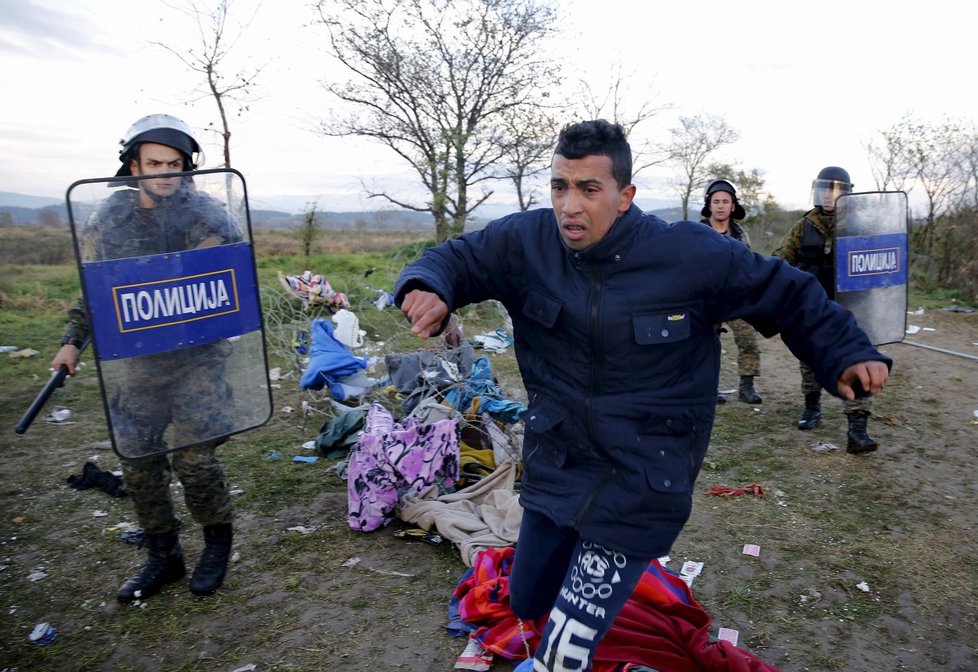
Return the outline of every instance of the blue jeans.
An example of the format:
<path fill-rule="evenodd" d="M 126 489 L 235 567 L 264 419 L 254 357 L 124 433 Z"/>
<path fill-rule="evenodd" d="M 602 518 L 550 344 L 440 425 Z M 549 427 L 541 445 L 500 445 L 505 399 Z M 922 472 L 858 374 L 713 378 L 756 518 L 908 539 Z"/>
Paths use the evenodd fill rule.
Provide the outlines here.
<path fill-rule="evenodd" d="M 610 629 L 615 618 L 636 586 L 650 559 L 617 552 L 581 538 L 575 529 L 557 526 L 544 515 L 524 510 L 510 578 L 510 601 L 514 613 L 523 620 L 534 620 L 550 612 L 550 618 L 544 630 L 541 643 L 534 655 L 533 672 L 584 672 L 592 667 L 594 650 Z"/>

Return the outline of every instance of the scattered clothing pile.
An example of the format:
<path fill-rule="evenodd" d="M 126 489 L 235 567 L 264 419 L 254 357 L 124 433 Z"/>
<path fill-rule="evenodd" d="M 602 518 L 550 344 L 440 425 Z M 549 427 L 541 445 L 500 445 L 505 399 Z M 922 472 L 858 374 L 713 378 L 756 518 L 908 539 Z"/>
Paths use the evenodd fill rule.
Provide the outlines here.
<path fill-rule="evenodd" d="M 779 672 L 752 654 L 724 640 L 711 640 L 708 633 L 712 618 L 695 600 L 689 587 L 680 577 L 654 559 L 649 563 L 638 584 L 595 653 L 593 672 L 622 672 L 642 666 L 661 672 Z M 509 604 L 508 579 L 512 564 L 513 548 L 485 550 L 476 555 L 472 567 L 463 576 L 449 601 L 449 635 L 467 635 L 485 649 L 512 661 L 524 660 L 537 647 L 545 620 L 519 623 Z M 528 661 L 515 670 L 533 669 Z"/>
<path fill-rule="evenodd" d="M 279 280 L 289 294 L 302 300 L 305 307 L 323 308 L 332 313 L 344 308 L 349 308 L 350 304 L 345 294 L 337 292 L 333 289 L 323 275 L 306 270 L 302 274 L 286 276 L 279 271 Z"/>

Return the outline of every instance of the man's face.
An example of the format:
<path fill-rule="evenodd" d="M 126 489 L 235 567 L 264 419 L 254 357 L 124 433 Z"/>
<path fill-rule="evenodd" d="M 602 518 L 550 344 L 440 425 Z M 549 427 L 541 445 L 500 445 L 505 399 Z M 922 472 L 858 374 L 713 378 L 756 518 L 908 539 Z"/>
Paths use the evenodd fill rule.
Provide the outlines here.
<path fill-rule="evenodd" d="M 819 201 L 822 205 L 820 206 L 822 210 L 828 213 L 834 212 L 835 206 L 835 202 L 840 190 L 829 188 L 823 188 L 819 190 Z"/>
<path fill-rule="evenodd" d="M 553 156 L 551 176 L 551 197 L 561 237 L 572 250 L 582 250 L 599 241 L 606 235 L 618 217 L 629 209 L 635 193 L 635 185 L 629 185 L 621 190 L 612 175 L 612 165 L 610 157 L 601 155 L 588 156 L 580 159 L 568 159 L 558 154 Z"/>
<path fill-rule="evenodd" d="M 139 148 L 138 157 L 131 161 L 130 170 L 133 176 L 157 174 L 182 171 L 184 167 L 182 154 L 176 149 L 166 145 L 151 143 L 143 143 Z M 178 189 L 182 178 L 176 177 L 169 178 L 141 180 L 139 184 L 141 190 L 146 190 L 158 197 L 165 197 L 172 196 Z M 152 199 L 143 198 L 145 207 L 151 207 Z"/>
<path fill-rule="evenodd" d="M 730 193 L 722 191 L 717 191 L 712 194 L 709 202 L 710 216 L 712 221 L 721 222 L 729 220 L 734 208 L 734 198 Z"/>

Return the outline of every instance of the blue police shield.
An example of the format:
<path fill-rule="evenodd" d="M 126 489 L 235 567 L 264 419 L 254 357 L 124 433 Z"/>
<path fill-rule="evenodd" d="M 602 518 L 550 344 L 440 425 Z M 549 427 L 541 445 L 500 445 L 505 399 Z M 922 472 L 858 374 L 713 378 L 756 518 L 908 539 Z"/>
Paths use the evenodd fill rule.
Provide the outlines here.
<path fill-rule="evenodd" d="M 67 204 L 113 448 L 121 457 L 136 458 L 208 443 L 222 443 L 227 437 L 262 425 L 271 417 L 272 401 L 245 182 L 240 172 L 221 169 L 147 176 L 82 180 L 70 185 Z"/>
<path fill-rule="evenodd" d="M 903 341 L 906 328 L 908 277 L 908 209 L 906 193 L 901 191 L 849 193 L 836 200 L 836 243 L 835 248 L 836 300 L 851 311 L 874 345 Z"/>

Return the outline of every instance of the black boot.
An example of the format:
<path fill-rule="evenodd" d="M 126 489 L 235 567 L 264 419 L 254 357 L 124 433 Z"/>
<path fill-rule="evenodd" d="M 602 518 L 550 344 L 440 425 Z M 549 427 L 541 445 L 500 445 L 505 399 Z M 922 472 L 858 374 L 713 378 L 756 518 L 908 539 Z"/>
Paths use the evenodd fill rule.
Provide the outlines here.
<path fill-rule="evenodd" d="M 802 430 L 810 430 L 815 428 L 821 417 L 820 397 L 822 392 L 817 391 L 805 395 L 805 408 L 802 416 L 798 423 L 798 428 Z"/>
<path fill-rule="evenodd" d="M 869 411 L 855 411 L 848 414 L 847 452 L 853 454 L 861 454 L 875 451 L 878 447 L 878 442 L 867 434 L 867 422 L 869 415 Z"/>
<path fill-rule="evenodd" d="M 117 592 L 117 598 L 120 602 L 129 603 L 137 599 L 146 599 L 157 593 L 164 585 L 177 581 L 187 574 L 177 531 L 163 534 L 145 534 L 143 544 L 147 547 L 149 556 L 147 561 L 137 574 L 126 581 Z"/>
<path fill-rule="evenodd" d="M 199 595 L 210 595 L 217 591 L 223 582 L 230 556 L 233 536 L 233 531 L 231 523 L 203 526 L 205 546 L 190 582 L 190 588 L 193 593 Z"/>
<path fill-rule="evenodd" d="M 741 376 L 740 381 L 738 397 L 740 401 L 750 404 L 757 404 L 762 403 L 762 398 L 754 386 L 754 376 Z"/>

